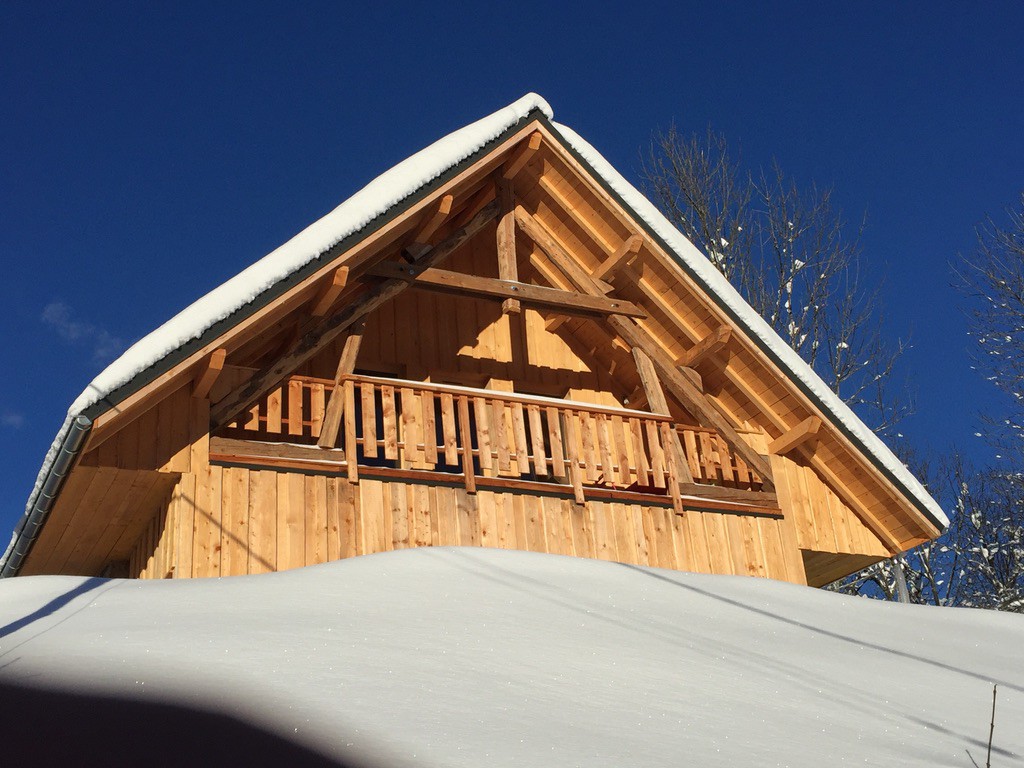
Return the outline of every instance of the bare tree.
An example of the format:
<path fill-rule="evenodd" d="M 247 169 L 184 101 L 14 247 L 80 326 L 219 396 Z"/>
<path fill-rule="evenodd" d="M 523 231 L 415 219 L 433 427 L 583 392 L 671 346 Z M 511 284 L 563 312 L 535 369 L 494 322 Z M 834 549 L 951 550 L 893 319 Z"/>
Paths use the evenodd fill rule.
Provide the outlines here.
<path fill-rule="evenodd" d="M 861 227 L 852 230 L 834 205 L 831 189 L 801 189 L 775 164 L 769 171 L 747 172 L 731 153 L 724 137 L 710 130 L 703 135 L 682 136 L 674 127 L 654 138 L 643 171 L 650 195 L 679 229 L 708 255 L 709 259 L 778 333 L 816 370 L 835 392 L 879 432 L 892 427 L 910 410 L 903 393 L 907 390 L 889 386 L 904 342 L 890 343 L 883 331 L 878 283 L 862 283 Z"/>
<path fill-rule="evenodd" d="M 994 449 L 994 464 L 987 467 L 974 467 L 957 455 L 943 461 L 938 471 L 931 474 L 925 465 L 918 476 L 931 477 L 930 487 L 953 511 L 951 526 L 941 537 L 891 561 L 885 561 L 831 587 L 840 591 L 894 599 L 894 568 L 901 568 L 909 584 L 912 601 L 1020 612 L 1024 612 L 1024 205 L 1024 203 L 1023 193 L 1018 208 L 1008 210 L 1005 225 L 990 218 L 977 230 L 977 248 L 956 269 L 970 304 L 970 332 L 978 343 L 976 358 L 979 370 L 1009 398 L 991 412 L 980 415 L 984 426 L 977 436 L 985 438 Z"/>

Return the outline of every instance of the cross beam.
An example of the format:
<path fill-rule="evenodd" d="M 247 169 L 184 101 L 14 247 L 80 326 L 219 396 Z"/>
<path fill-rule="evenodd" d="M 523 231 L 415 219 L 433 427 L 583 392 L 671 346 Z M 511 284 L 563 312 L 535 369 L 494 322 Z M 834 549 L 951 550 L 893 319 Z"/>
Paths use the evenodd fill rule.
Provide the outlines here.
<path fill-rule="evenodd" d="M 646 313 L 638 306 L 628 301 L 518 282 L 484 277 L 435 268 L 428 268 L 396 262 L 386 261 L 369 268 L 365 274 L 377 277 L 406 280 L 410 286 L 426 290 L 467 295 L 477 298 L 507 300 L 514 299 L 526 305 L 556 310 L 570 314 L 591 315 L 620 314 L 632 317 L 646 318 Z"/>

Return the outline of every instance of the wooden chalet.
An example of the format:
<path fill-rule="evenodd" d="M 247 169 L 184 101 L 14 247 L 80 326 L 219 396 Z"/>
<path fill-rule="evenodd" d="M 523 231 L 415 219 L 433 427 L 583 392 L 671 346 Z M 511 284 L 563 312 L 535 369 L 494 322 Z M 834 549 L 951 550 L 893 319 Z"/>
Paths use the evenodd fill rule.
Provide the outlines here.
<path fill-rule="evenodd" d="M 892 455 L 749 310 L 702 256 L 578 136 L 553 122 L 543 99 L 529 97 L 448 137 L 382 177 L 321 221 L 139 343 L 96 381 L 68 416 L 4 560 L 4 575 L 67 574 L 173 578 L 263 573 L 404 547 L 475 546 L 521 549 L 708 573 L 754 575 L 820 586 L 936 536 L 947 522 L 934 502 Z"/>

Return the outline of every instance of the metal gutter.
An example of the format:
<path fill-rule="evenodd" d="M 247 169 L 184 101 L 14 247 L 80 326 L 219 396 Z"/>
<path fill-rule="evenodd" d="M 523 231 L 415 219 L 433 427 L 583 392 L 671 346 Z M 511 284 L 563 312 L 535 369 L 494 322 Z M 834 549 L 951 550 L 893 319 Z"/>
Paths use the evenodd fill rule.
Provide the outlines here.
<path fill-rule="evenodd" d="M 80 414 L 72 420 L 45 480 L 37 495 L 32 508 L 25 513 L 15 528 L 11 543 L 3 557 L 0 578 L 15 576 L 32 547 L 56 500 L 93 424 L 92 420 Z"/>

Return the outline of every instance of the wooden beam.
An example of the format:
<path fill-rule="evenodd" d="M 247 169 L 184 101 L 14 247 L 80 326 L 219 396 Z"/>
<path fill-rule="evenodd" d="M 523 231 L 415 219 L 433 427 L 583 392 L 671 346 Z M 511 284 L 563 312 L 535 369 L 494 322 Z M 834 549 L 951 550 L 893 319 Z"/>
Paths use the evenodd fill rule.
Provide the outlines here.
<path fill-rule="evenodd" d="M 502 178 L 508 180 L 514 179 L 525 166 L 533 157 L 541 145 L 543 136 L 538 132 L 534 132 L 515 149 L 512 155 L 506 163 L 501 174 Z"/>
<path fill-rule="evenodd" d="M 214 426 L 220 426 L 231 421 L 233 417 L 285 378 L 304 362 L 312 357 L 350 326 L 405 290 L 409 284 L 406 280 L 393 279 L 385 282 L 348 303 L 337 313 L 323 320 L 300 338 L 290 351 L 269 365 L 259 370 L 253 377 L 230 392 L 211 409 L 211 421 Z M 424 267 L 442 262 L 497 217 L 497 203 L 485 205 L 470 221 L 424 255 L 421 262 Z"/>
<path fill-rule="evenodd" d="M 336 448 L 344 409 L 345 399 L 342 384 L 344 377 L 354 372 L 365 329 L 365 320 L 359 320 L 353 327 L 345 342 L 339 361 L 333 381 L 334 385 L 326 408 L 320 436 L 318 440 L 318 446 L 323 449 Z M 352 446 L 346 446 L 346 450 L 350 450 Z"/>
<path fill-rule="evenodd" d="M 315 317 L 321 317 L 325 315 L 348 284 L 349 266 L 341 266 L 335 270 L 330 281 L 325 284 L 315 300 L 311 314 Z"/>
<path fill-rule="evenodd" d="M 615 274 L 618 269 L 627 264 L 638 254 L 644 240 L 638 235 L 633 235 L 625 241 L 619 249 L 598 266 L 592 276 L 596 279 L 601 279 Z"/>
<path fill-rule="evenodd" d="M 639 385 L 626 397 L 625 402 L 631 409 L 641 409 L 649 406 L 647 399 L 645 390 L 642 384 Z"/>
<path fill-rule="evenodd" d="M 699 390 L 703 391 L 703 381 L 700 373 L 692 368 L 679 366 L 679 371 L 690 380 L 693 385 Z"/>
<path fill-rule="evenodd" d="M 818 432 L 822 424 L 821 419 L 815 416 L 810 416 L 795 427 L 769 443 L 768 448 L 769 452 L 778 455 L 783 455 L 804 444 L 808 449 L 812 448 L 811 442 L 816 441 Z"/>
<path fill-rule="evenodd" d="M 218 348 L 210 354 L 195 381 L 192 396 L 199 399 L 205 399 L 208 395 L 224 367 L 227 352 L 226 348 Z"/>
<path fill-rule="evenodd" d="M 498 273 L 501 280 L 519 282 L 516 252 L 514 206 L 514 194 L 511 182 L 506 179 L 500 179 L 497 183 L 497 195 L 500 206 L 500 217 L 498 222 L 496 238 L 498 267 Z M 504 314 L 517 314 L 521 312 L 521 304 L 517 298 L 506 298 L 502 304 L 502 310 Z"/>
<path fill-rule="evenodd" d="M 671 415 L 665 395 L 653 364 L 649 356 L 640 347 L 633 347 L 632 353 L 651 412 L 666 416 Z M 673 428 L 671 432 L 673 437 L 672 444 L 669 448 L 675 455 L 675 470 L 680 474 L 679 481 L 685 483 L 693 483 L 694 479 L 690 471 L 686 456 L 677 432 Z"/>
<path fill-rule="evenodd" d="M 731 339 L 732 331 L 729 326 L 721 326 L 707 335 L 688 350 L 677 360 L 677 364 L 684 367 L 695 368 L 703 362 L 723 349 Z"/>
<path fill-rule="evenodd" d="M 772 470 L 766 458 L 758 453 L 738 435 L 735 429 L 698 388 L 676 368 L 675 363 L 654 340 L 631 319 L 609 314 L 605 319 L 612 329 L 631 347 L 638 347 L 649 356 L 662 382 L 679 401 L 702 425 L 715 429 L 734 452 L 742 458 L 763 479 L 765 490 L 773 490 Z M 516 207 L 516 219 L 521 228 L 565 274 L 579 291 L 593 295 L 602 295 L 601 288 L 576 260 L 558 244 L 542 225 L 521 206 Z"/>
<path fill-rule="evenodd" d="M 438 206 L 430 217 L 426 219 L 424 224 L 413 238 L 413 243 L 427 244 L 440 226 L 444 223 L 451 211 L 454 199 L 453 194 L 445 194 L 440 200 Z"/>
<path fill-rule="evenodd" d="M 455 230 L 463 227 L 490 203 L 495 199 L 496 189 L 494 182 L 488 179 L 468 200 L 461 210 L 454 218 L 451 226 Z"/>
<path fill-rule="evenodd" d="M 632 352 L 645 396 L 651 412 L 662 415 L 671 415 L 667 400 L 650 357 L 639 347 L 633 347 Z"/>
<path fill-rule="evenodd" d="M 514 299 L 526 305 L 555 310 L 571 314 L 594 315 L 617 314 L 633 317 L 646 317 L 646 313 L 631 302 L 541 286 L 473 275 L 435 268 L 426 268 L 389 261 L 370 267 L 365 274 L 373 276 L 407 281 L 412 287 L 428 290 L 472 296 L 477 298 L 507 300 Z"/>
<path fill-rule="evenodd" d="M 588 235 L 591 240 L 603 253 L 605 257 L 611 256 L 617 250 L 595 226 L 593 221 L 584 213 L 581 207 L 569 201 L 565 194 L 546 173 L 540 176 L 538 180 L 540 186 L 584 232 Z"/>
<path fill-rule="evenodd" d="M 532 215 L 521 205 L 517 205 L 515 209 L 516 222 L 523 231 L 578 290 L 593 295 L 604 295 L 614 289 L 610 284 L 594 278 L 572 257 L 564 249 Z"/>

